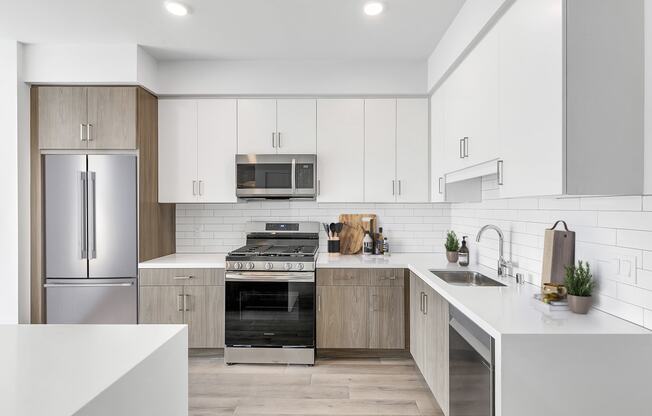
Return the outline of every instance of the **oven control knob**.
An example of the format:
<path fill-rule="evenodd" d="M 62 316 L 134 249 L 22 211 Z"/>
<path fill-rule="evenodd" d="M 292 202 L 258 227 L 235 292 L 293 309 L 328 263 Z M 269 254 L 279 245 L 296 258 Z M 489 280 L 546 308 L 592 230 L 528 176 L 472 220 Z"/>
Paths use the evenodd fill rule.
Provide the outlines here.
<path fill-rule="evenodd" d="M 273 269 L 273 264 L 270 262 L 266 262 L 264 266 L 266 270 L 270 270 Z"/>
<path fill-rule="evenodd" d="M 304 264 L 302 263 L 298 263 L 296 267 L 297 267 L 298 270 L 303 270 L 304 268 Z"/>
<path fill-rule="evenodd" d="M 248 262 L 246 265 L 246 269 L 251 270 L 255 268 L 253 267 L 255 267 L 253 262 Z"/>
<path fill-rule="evenodd" d="M 238 270 L 242 269 L 242 263 L 240 262 L 236 262 L 233 264 L 233 268 L 237 270 Z"/>
<path fill-rule="evenodd" d="M 285 263 L 284 265 L 284 269 L 286 270 L 290 270 L 292 268 L 292 264 L 290 263 Z"/>

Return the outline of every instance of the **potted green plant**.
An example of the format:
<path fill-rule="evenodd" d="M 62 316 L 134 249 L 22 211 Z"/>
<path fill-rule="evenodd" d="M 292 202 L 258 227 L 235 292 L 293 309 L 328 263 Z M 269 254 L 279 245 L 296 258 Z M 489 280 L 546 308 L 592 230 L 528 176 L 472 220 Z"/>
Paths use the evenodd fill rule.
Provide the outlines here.
<path fill-rule="evenodd" d="M 587 314 L 592 305 L 592 293 L 596 283 L 593 279 L 588 262 L 584 263 L 580 260 L 577 266 L 572 265 L 564 267 L 566 271 L 565 284 L 567 290 L 569 307 L 572 312 L 580 314 Z"/>
<path fill-rule="evenodd" d="M 447 260 L 452 263 L 456 263 L 458 260 L 458 251 L 460 247 L 458 238 L 453 230 L 448 231 L 445 244 Z"/>

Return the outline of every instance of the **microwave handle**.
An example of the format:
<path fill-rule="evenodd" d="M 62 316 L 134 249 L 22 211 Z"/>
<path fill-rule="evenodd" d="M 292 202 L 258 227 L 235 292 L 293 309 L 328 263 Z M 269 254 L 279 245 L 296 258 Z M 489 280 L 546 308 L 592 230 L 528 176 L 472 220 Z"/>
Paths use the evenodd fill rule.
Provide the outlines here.
<path fill-rule="evenodd" d="M 296 186 L 296 159 L 294 158 L 293 157 L 292 162 L 291 180 L 292 194 L 296 193 L 295 192 Z"/>

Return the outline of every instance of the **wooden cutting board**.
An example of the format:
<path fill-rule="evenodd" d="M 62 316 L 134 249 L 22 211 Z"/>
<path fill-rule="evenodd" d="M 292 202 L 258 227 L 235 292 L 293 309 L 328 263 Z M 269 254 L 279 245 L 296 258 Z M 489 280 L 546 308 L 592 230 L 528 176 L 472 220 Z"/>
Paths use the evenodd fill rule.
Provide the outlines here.
<path fill-rule="evenodd" d="M 340 234 L 340 253 L 345 254 L 359 254 L 362 250 L 363 242 L 365 231 L 369 231 L 373 234 L 376 228 L 376 214 L 340 214 L 339 221 L 344 224 L 343 230 Z M 363 219 L 370 219 L 367 221 L 363 221 Z"/>

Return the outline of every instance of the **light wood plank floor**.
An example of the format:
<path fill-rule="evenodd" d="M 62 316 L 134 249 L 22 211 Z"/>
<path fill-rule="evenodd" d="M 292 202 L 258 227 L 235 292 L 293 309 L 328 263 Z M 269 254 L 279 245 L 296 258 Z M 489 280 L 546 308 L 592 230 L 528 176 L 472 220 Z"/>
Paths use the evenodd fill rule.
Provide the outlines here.
<path fill-rule="evenodd" d="M 192 355 L 189 359 L 189 412 L 190 416 L 227 415 L 334 415 L 343 416 L 348 415 L 443 416 L 440 409 L 411 358 L 407 356 L 393 357 L 350 358 L 331 356 L 319 358 L 315 366 L 249 365 L 226 366 L 221 355 L 205 356 Z"/>

